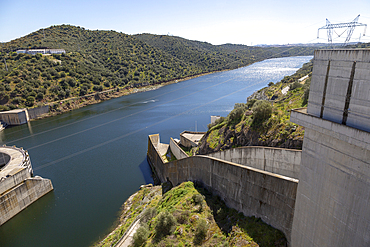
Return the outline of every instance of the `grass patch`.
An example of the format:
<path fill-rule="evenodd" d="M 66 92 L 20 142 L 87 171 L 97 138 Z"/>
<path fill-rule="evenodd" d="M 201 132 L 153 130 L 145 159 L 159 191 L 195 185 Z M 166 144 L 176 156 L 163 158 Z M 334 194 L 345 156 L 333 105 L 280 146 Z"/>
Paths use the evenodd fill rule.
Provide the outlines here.
<path fill-rule="evenodd" d="M 121 226 L 114 231 L 110 236 L 96 246 L 112 246 L 124 233 L 130 225 L 143 210 L 146 207 L 143 217 L 144 218 L 142 226 L 135 237 L 135 246 L 251 246 L 286 246 L 286 240 L 283 234 L 279 231 L 266 224 L 259 219 L 252 217 L 247 217 L 233 209 L 228 208 L 221 199 L 202 188 L 194 187 L 193 182 L 185 182 L 163 194 L 158 193 L 162 189 L 159 187 L 145 188 L 136 193 L 132 200 L 132 205 L 130 210 L 125 211 L 121 218 L 124 220 Z"/>

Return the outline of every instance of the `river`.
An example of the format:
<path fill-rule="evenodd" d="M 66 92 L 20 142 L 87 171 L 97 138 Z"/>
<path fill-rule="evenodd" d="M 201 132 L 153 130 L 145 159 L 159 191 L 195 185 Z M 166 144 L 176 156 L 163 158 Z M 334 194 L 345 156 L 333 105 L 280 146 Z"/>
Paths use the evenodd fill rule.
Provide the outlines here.
<path fill-rule="evenodd" d="M 8 128 L 0 133 L 0 144 L 15 145 L 28 150 L 35 174 L 52 180 L 54 191 L 43 197 L 0 227 L 0 246 L 89 246 L 109 233 L 117 219 L 121 206 L 130 195 L 139 189 L 140 185 L 152 182 L 150 167 L 146 161 L 147 139 L 149 134 L 159 133 L 163 142 L 168 143 L 170 137 L 179 138 L 179 134 L 184 130 L 206 131 L 211 115 L 225 116 L 232 110 L 235 103 L 246 102 L 246 98 L 255 91 L 264 87 L 270 82 L 277 82 L 287 75 L 291 75 L 306 62 L 310 60 L 312 56 L 270 59 L 235 70 L 211 74 L 163 87 L 156 90 L 133 94 L 76 110 L 53 117 L 31 122 L 25 125 Z"/>

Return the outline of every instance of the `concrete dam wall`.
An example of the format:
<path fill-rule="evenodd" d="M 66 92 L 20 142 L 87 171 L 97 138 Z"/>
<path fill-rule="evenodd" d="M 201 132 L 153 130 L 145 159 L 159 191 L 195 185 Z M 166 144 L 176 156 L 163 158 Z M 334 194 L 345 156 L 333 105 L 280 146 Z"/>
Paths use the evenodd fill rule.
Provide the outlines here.
<path fill-rule="evenodd" d="M 250 146 L 245 147 L 241 147 L 213 153 L 207 155 L 207 156 L 217 158 L 223 160 L 228 161 L 246 166 L 252 167 L 261 170 L 266 171 L 288 177 L 298 179 L 299 175 L 301 159 L 301 151 L 297 150 L 277 148 L 266 147 L 256 146 L 258 147 Z"/>
<path fill-rule="evenodd" d="M 202 184 L 209 190 L 223 199 L 228 206 L 237 210 L 248 216 L 255 216 L 260 218 L 268 224 L 282 231 L 290 242 L 291 230 L 293 219 L 298 180 L 254 168 L 215 158 L 206 156 L 195 156 L 166 163 L 162 160 L 163 151 L 159 151 L 158 147 L 161 147 L 159 135 L 149 135 L 148 142 L 148 159 L 154 171 L 161 181 L 170 181 L 173 185 L 177 185 L 185 181 L 194 181 Z"/>
<path fill-rule="evenodd" d="M 343 50 L 319 50 L 315 52 L 313 72 L 307 109 L 299 109 L 291 111 L 291 121 L 305 127 L 305 131 L 296 203 L 293 223 L 291 243 L 293 247 L 353 246 L 360 247 L 370 246 L 370 123 L 370 49 Z"/>
<path fill-rule="evenodd" d="M 53 189 L 52 183 L 49 179 L 45 179 L 38 176 L 32 177 L 33 174 L 31 162 L 27 152 L 21 148 L 2 146 L 4 147 L 0 147 L 0 154 L 1 162 L 5 162 L 0 170 L 0 225 L 3 224 L 35 201 Z"/>

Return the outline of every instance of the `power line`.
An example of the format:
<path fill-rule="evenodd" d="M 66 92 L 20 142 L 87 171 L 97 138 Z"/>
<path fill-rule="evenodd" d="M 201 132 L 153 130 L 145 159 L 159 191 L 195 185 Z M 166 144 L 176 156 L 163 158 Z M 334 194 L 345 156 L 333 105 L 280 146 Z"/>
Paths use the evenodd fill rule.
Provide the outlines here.
<path fill-rule="evenodd" d="M 182 98 L 184 98 L 202 91 L 207 90 L 213 87 L 218 86 L 225 83 L 235 79 L 236 78 L 232 78 L 230 79 L 213 85 L 194 92 L 188 94 L 181 97 L 178 97 L 174 99 L 155 106 L 136 112 L 113 120 L 96 126 L 68 135 L 39 145 L 28 148 L 27 150 L 31 150 L 45 145 L 50 144 L 54 142 L 68 138 L 75 135 L 83 133 L 87 131 L 95 129 L 106 125 L 123 119 L 128 117 L 133 116 L 146 111 L 150 110 L 169 103 L 176 101 Z M 239 77 L 235 77 L 237 78 L 241 77 L 240 75 Z"/>
<path fill-rule="evenodd" d="M 127 108 L 136 104 L 141 103 L 139 102 L 134 102 L 134 103 L 124 106 L 105 112 L 83 119 L 67 124 L 53 128 L 49 130 L 43 131 L 42 132 L 25 137 L 9 141 L 9 142 L 6 143 L 13 142 L 14 142 L 22 140 L 46 133 L 65 127 L 75 124 L 92 119 L 112 112 Z M 205 81 L 206 80 L 201 80 L 197 82 L 196 83 L 185 86 L 159 95 L 157 95 L 153 97 L 145 99 L 146 101 L 151 100 L 164 95 L 175 92 L 176 91 L 181 90 Z M 61 119 L 56 119 L 39 124 L 37 124 L 32 126 L 33 128 L 39 126 L 51 123 L 52 122 L 60 120 Z M 23 130 L 18 130 L 11 133 L 16 133 L 21 131 Z M 96 108 L 99 105 L 95 105 Z M 90 109 L 85 109 L 88 110 L 92 110 Z"/>
<path fill-rule="evenodd" d="M 49 162 L 34 169 L 34 170 L 38 170 L 52 165 L 60 162 L 66 160 L 95 149 L 111 143 L 132 135 L 139 132 L 174 118 L 209 104 L 244 90 L 248 88 L 259 84 L 261 81 L 249 85 L 243 88 L 228 94 L 220 97 L 216 99 L 195 107 L 189 110 L 180 113 L 174 116 L 169 117 L 158 122 L 134 131 L 125 134 L 107 141 L 82 150 L 72 154 L 56 160 Z M 233 78 L 219 83 L 203 89 L 197 91 L 164 103 L 150 108 L 148 109 L 137 112 L 124 117 L 123 118 L 138 114 L 157 107 L 161 105 L 169 103 L 188 96 L 208 89 L 222 84 L 235 79 L 240 77 Z M 55 140 L 56 141 L 67 138 L 73 135 L 79 134 L 80 132 Z M 53 142 L 53 141 L 44 144 L 29 148 L 30 149 L 36 148 Z M 111 122 L 118 121 L 113 119 Z M 104 124 L 97 126 L 98 128 Z M 85 130 L 87 131 L 94 128 L 89 128 L 91 129 Z"/>
<path fill-rule="evenodd" d="M 135 103 L 115 109 L 99 114 L 95 115 L 91 117 L 76 121 L 72 123 L 67 124 L 48 130 L 29 136 L 9 141 L 6 143 L 14 142 L 22 140 L 39 135 L 46 133 L 65 127 L 85 121 L 113 112 L 119 110 L 120 110 L 134 105 L 138 103 L 136 101 Z M 271 58 L 275 56 L 293 49 L 298 48 L 296 47 L 290 47 L 290 48 L 274 54 L 270 56 L 267 56 L 264 58 L 261 59 L 264 60 Z M 277 47 L 271 47 L 270 49 L 266 49 L 252 55 L 257 55 L 262 53 L 266 53 L 276 48 Z M 49 121 L 39 124 L 33 126 L 31 127 L 35 127 L 50 123 L 61 119 L 55 119 L 50 121 Z M 165 93 L 161 95 L 156 96 L 156 97 L 160 97 L 160 96 L 188 87 L 193 85 L 188 85 L 188 86 L 174 90 L 170 92 Z M 15 131 L 12 133 L 16 133 L 22 131 L 23 130 L 17 130 L 19 131 Z M 227 64 L 227 65 L 233 63 L 238 61 L 234 61 Z M 145 99 L 148 100 L 155 98 L 155 97 L 151 98 Z M 204 81 L 200 81 L 195 84 L 197 84 Z M 304 51 L 300 52 L 304 54 Z"/>
<path fill-rule="evenodd" d="M 66 160 L 95 149 L 111 143 L 144 130 L 174 118 L 185 114 L 196 109 L 204 106 L 224 98 L 244 90 L 252 86 L 256 85 L 260 83 L 260 81 L 257 83 L 255 83 L 247 86 L 243 88 L 226 95 L 220 97 L 216 99 L 195 107 L 189 110 L 180 113 L 174 116 L 169 117 L 158 122 L 134 131 L 125 134 L 102 143 L 93 146 L 82 150 L 59 159 L 52 161 L 33 169 L 35 171 L 39 170 L 43 168 L 47 167 L 60 162 Z"/>
<path fill-rule="evenodd" d="M 48 163 L 38 167 L 33 170 L 37 170 L 51 165 L 76 156 L 89 151 L 105 145 L 136 133 L 145 129 L 153 126 L 173 118 L 184 114 L 188 112 L 214 102 L 231 95 L 246 89 L 247 88 L 258 84 L 261 82 L 257 82 L 259 83 L 252 84 L 245 87 L 232 93 L 225 95 L 201 105 L 168 118 L 141 129 L 137 130 L 131 132 L 110 140 L 85 149 L 62 158 Z M 97 126 L 74 133 L 64 137 L 60 138 L 29 148 L 28 150 L 34 149 L 57 141 L 68 138 L 75 135 L 97 128 L 105 125 L 143 112 L 177 100 L 208 89 L 222 84 L 235 79 L 239 77 L 236 77 L 219 83 L 203 89 L 197 91 L 181 97 L 175 98 L 175 99 L 153 107 L 125 116 Z M 133 104 L 116 109 L 88 118 L 89 119 L 103 115 L 113 111 L 134 105 L 140 102 L 135 102 Z M 71 125 L 71 123 L 36 134 L 37 135 L 45 133 L 64 127 Z M 34 136 L 34 135 L 18 139 L 13 141 L 22 140 Z M 171 91 L 172 92 L 185 88 L 189 86 L 193 86 L 195 84 L 192 84 L 185 87 Z M 88 119 L 82 120 L 77 122 L 86 121 Z M 146 99 L 149 100 L 158 96 Z M 164 95 L 171 92 L 161 94 Z M 281 52 L 286 52 L 285 50 Z M 196 83 L 203 82 L 200 81 Z"/>

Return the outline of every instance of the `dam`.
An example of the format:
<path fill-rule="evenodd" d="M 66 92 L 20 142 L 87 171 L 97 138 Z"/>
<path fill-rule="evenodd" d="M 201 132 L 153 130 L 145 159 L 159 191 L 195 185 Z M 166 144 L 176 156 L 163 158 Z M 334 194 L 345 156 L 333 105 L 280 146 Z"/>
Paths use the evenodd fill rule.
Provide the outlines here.
<path fill-rule="evenodd" d="M 370 49 L 340 49 L 336 50 L 321 50 L 315 51 L 313 72 L 307 108 L 291 110 L 291 121 L 305 127 L 305 132 L 302 151 L 256 147 L 245 147 L 232 149 L 207 155 L 198 155 L 190 157 L 176 147 L 176 143 L 172 138 L 169 145 L 161 143 L 158 133 L 148 137 L 148 159 L 154 171 L 162 182 L 169 181 L 174 185 L 190 180 L 203 185 L 215 194 L 220 196 L 228 206 L 238 210 L 247 216 L 256 216 L 285 234 L 289 245 L 294 247 L 349 246 L 370 246 L 370 85 Z M 178 160 L 167 162 L 162 159 L 166 152 L 169 147 Z"/>
<path fill-rule="evenodd" d="M 38 176 L 33 177 L 33 171 L 29 155 L 27 151 L 13 146 L 2 146 L 0 149 L 0 225 L 2 225 L 31 204 L 47 193 L 53 190 L 53 187 L 51 181 Z"/>

